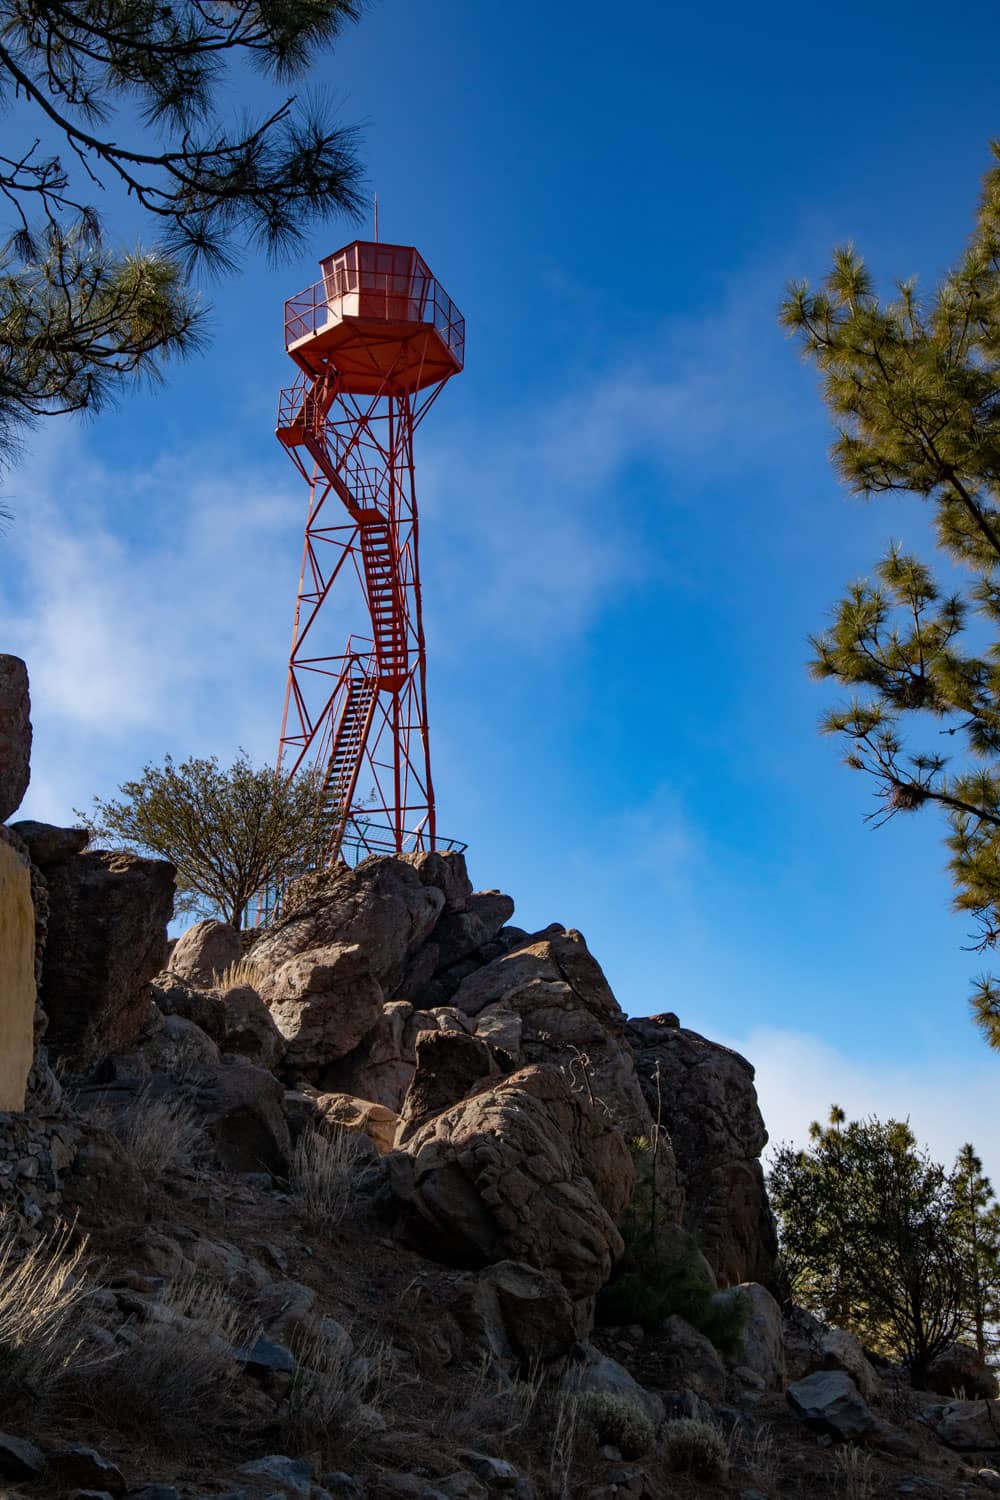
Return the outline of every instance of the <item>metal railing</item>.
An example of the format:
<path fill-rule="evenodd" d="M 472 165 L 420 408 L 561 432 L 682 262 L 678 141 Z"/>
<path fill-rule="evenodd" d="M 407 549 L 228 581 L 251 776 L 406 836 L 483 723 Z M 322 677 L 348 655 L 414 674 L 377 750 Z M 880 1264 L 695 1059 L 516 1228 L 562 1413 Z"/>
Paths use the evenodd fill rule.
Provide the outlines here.
<path fill-rule="evenodd" d="M 384 272 L 349 266 L 338 270 L 335 287 L 331 278 L 322 279 L 285 302 L 285 344 L 287 348 L 348 316 L 387 321 L 434 325 L 459 367 L 464 364 L 465 320 L 451 299 L 433 276 L 416 271 Z"/>

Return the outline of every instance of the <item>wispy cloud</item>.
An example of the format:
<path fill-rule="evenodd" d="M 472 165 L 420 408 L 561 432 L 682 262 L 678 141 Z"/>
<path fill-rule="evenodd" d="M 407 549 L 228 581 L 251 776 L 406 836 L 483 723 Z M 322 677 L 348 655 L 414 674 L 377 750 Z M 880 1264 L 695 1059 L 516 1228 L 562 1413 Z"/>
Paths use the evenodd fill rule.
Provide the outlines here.
<path fill-rule="evenodd" d="M 909 1119 L 918 1140 L 929 1147 L 934 1158 L 950 1164 L 964 1142 L 973 1141 L 998 1189 L 1000 1185 L 1000 1096 L 997 1086 L 998 1059 L 984 1050 L 980 1062 L 949 1060 L 945 1054 L 899 1065 L 890 1058 L 861 1058 L 803 1031 L 754 1026 L 743 1037 L 719 1038 L 745 1055 L 756 1067 L 758 1095 L 772 1145 L 786 1141 L 805 1145 L 810 1122 L 817 1118 L 825 1123 L 831 1103 L 842 1106 L 850 1119 L 876 1114 L 881 1118 Z"/>

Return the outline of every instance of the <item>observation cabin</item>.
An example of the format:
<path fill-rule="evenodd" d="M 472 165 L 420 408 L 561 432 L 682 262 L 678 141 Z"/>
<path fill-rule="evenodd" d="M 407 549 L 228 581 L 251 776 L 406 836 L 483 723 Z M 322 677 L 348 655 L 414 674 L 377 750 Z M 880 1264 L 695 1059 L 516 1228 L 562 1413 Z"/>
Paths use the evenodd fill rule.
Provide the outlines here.
<path fill-rule="evenodd" d="M 285 303 L 285 348 L 307 376 L 316 378 L 332 367 L 344 393 L 373 396 L 413 394 L 448 379 L 464 367 L 465 321 L 415 248 L 376 242 L 355 241 L 320 261 L 322 279 Z"/>

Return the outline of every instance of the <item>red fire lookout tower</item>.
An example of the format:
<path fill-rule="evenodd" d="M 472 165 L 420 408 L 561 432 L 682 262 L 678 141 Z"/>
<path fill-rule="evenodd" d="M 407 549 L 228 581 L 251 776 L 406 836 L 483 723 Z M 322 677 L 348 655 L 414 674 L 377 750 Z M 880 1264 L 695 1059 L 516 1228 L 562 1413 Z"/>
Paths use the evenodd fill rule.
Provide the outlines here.
<path fill-rule="evenodd" d="M 290 776 L 311 766 L 317 775 L 323 838 L 316 857 L 321 864 L 342 856 L 453 846 L 437 836 L 428 736 L 425 653 L 418 557 L 418 519 L 413 460 L 413 432 L 449 378 L 464 366 L 465 321 L 414 248 L 356 241 L 321 262 L 322 280 L 285 303 L 285 345 L 302 373 L 280 396 L 277 434 L 311 489 L 278 756 L 279 772 Z M 335 584 L 356 578 L 367 606 L 369 635 L 351 635 L 340 655 L 329 654 L 319 619 Z"/>

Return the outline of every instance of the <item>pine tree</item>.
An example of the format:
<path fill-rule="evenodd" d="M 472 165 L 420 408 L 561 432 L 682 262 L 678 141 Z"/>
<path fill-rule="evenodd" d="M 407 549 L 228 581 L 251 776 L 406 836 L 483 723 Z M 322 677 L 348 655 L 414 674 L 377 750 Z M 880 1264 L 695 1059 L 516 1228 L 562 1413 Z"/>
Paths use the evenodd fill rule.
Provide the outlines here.
<path fill-rule="evenodd" d="M 828 1322 L 850 1329 L 873 1349 L 904 1361 L 917 1381 L 922 1381 L 933 1358 L 960 1334 L 970 1312 L 963 1259 L 951 1234 L 955 1205 L 951 1177 L 920 1148 L 907 1122 L 868 1119 L 848 1123 L 835 1107 L 828 1127 L 813 1123 L 806 1151 L 783 1145 L 775 1154 L 768 1180 L 769 1196 L 778 1220 L 782 1257 L 795 1299 Z"/>
<path fill-rule="evenodd" d="M 1000 1206 L 997 1202 L 990 1181 L 982 1172 L 982 1163 L 971 1144 L 965 1144 L 959 1153 L 952 1180 L 954 1203 L 951 1224 L 951 1232 L 962 1262 L 966 1288 L 964 1303 L 965 1316 L 963 1333 L 974 1341 L 980 1357 L 985 1359 L 997 1346 L 997 1330 L 1000 1323 Z"/>
<path fill-rule="evenodd" d="M 833 624 L 812 639 L 814 676 L 832 679 L 850 691 L 851 699 L 828 713 L 822 727 L 847 742 L 846 764 L 873 777 L 880 803 L 876 821 L 935 805 L 945 817 L 956 908 L 972 916 L 978 950 L 994 948 L 1000 940 L 1000 165 L 987 171 L 974 234 L 956 266 L 930 294 L 920 295 L 912 281 L 898 283 L 893 298 L 881 300 L 863 260 L 850 246 L 835 251 L 832 268 L 818 292 L 801 283 L 791 285 L 780 315 L 821 375 L 826 402 L 838 430 L 831 457 L 846 487 L 865 498 L 899 491 L 920 497 L 933 507 L 937 546 L 964 577 L 959 589 L 944 588 L 925 561 L 891 546 L 871 578 L 853 585 L 837 607 Z M 990 1044 L 1000 1049 L 1000 991 L 988 975 L 976 982 L 973 1015 Z"/>
<path fill-rule="evenodd" d="M 206 315 L 190 283 L 194 270 L 229 271 L 247 246 L 274 253 L 300 241 L 305 227 L 339 211 L 358 212 L 360 173 L 353 130 L 333 123 L 318 96 L 303 110 L 291 95 L 254 119 L 228 123 L 222 114 L 233 70 L 244 63 L 281 83 L 306 73 L 348 23 L 358 19 L 364 0 L 303 0 L 299 3 L 108 0 L 47 4 L 0 0 L 0 105 L 11 113 L 0 159 L 0 194 L 9 216 L 5 241 L 0 224 L 0 454 L 15 451 L 18 429 L 49 413 L 100 408 L 131 378 L 159 376 L 162 361 L 198 347 Z M 157 243 L 137 251 L 108 243 L 94 195 L 113 197 L 115 189 L 140 207 Z"/>

